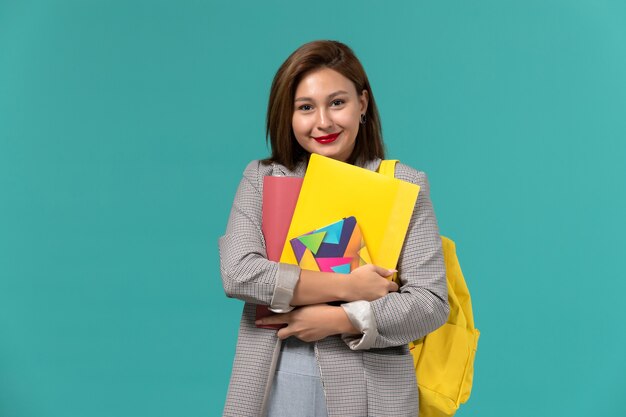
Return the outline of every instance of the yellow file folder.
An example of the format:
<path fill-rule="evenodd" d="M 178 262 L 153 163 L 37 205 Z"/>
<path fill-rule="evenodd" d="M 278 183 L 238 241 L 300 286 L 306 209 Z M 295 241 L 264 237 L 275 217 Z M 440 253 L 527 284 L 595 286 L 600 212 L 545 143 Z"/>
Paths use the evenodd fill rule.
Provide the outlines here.
<path fill-rule="evenodd" d="M 294 238 L 341 218 L 355 216 L 359 224 L 373 263 L 389 269 L 396 268 L 397 263 L 419 191 L 419 186 L 365 169 L 316 154 L 312 154 L 307 169 L 281 257 L 279 262 L 298 264 L 289 242 Z"/>

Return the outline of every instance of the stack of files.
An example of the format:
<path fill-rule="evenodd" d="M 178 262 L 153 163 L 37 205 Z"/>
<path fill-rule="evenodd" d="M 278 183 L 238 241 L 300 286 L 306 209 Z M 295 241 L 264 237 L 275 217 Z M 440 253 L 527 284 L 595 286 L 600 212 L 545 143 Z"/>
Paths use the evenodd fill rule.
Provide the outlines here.
<path fill-rule="evenodd" d="M 316 154 L 312 154 L 303 180 L 289 177 L 265 177 L 264 182 L 263 205 L 263 231 L 266 243 L 268 259 L 276 261 L 277 246 L 281 246 L 279 262 L 297 265 L 298 260 L 291 246 L 291 240 L 344 218 L 356 217 L 372 264 L 391 269 L 396 267 L 419 191 L 419 186 L 352 165 Z M 257 306 L 257 318 L 271 314 L 266 306 Z M 267 326 L 275 329 L 282 326 Z M 289 215 L 290 209 L 294 215 Z"/>

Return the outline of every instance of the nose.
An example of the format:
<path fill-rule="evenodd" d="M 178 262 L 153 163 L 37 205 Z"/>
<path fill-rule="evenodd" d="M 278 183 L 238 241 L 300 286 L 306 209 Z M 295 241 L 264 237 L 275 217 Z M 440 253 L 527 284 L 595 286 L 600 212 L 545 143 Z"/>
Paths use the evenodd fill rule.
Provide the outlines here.
<path fill-rule="evenodd" d="M 324 108 L 320 108 L 318 114 L 318 128 L 321 130 L 326 130 L 332 127 L 333 123 L 331 116 L 327 109 Z"/>

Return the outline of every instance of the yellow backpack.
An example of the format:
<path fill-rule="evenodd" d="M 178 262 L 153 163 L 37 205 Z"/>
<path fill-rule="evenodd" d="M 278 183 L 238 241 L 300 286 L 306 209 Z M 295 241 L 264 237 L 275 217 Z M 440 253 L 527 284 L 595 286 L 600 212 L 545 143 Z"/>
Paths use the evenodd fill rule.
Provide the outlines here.
<path fill-rule="evenodd" d="M 448 298 L 450 306 L 450 312 L 447 322 L 441 327 L 420 339 L 414 341 L 409 344 L 415 366 L 419 392 L 419 417 L 442 417 L 454 415 L 461 403 L 465 403 L 469 398 L 473 382 L 474 360 L 480 333 L 474 326 L 470 295 L 458 261 L 454 241 L 442 236 L 442 245 L 447 278 Z M 379 174 L 394 176 L 396 160 L 384 160 L 379 167 Z"/>

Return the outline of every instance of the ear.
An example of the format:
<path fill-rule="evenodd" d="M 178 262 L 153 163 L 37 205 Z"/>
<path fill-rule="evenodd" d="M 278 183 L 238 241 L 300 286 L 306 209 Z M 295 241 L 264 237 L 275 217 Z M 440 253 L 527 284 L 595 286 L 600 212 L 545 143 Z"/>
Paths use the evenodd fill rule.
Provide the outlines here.
<path fill-rule="evenodd" d="M 369 96 L 368 91 L 364 89 L 359 97 L 360 107 L 360 112 L 361 114 L 365 114 L 367 110 L 369 101 Z"/>

